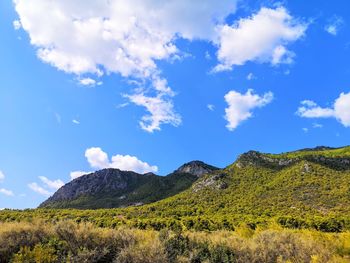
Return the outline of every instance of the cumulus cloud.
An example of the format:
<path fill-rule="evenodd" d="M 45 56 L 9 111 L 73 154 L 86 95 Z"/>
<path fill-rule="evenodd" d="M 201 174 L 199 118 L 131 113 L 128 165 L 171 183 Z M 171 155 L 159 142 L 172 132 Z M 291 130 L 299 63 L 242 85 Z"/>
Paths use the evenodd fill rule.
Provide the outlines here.
<path fill-rule="evenodd" d="M 107 153 L 103 152 L 101 148 L 97 147 L 90 147 L 92 148 L 88 148 L 85 152 L 85 157 L 86 157 L 88 162 L 92 168 L 102 169 L 104 168 L 108 168 L 109 166 L 109 159 Z"/>
<path fill-rule="evenodd" d="M 125 96 L 130 102 L 142 107 L 148 112 L 140 121 L 140 127 L 147 132 L 160 131 L 162 124 L 180 125 L 181 117 L 175 110 L 173 103 L 174 93 L 156 64 L 160 61 L 172 61 L 183 54 L 177 45 L 177 39 L 196 40 L 205 40 L 219 48 L 217 55 L 219 64 L 214 71 L 228 70 L 237 65 L 242 65 L 249 61 L 268 62 L 272 64 L 289 63 L 293 61 L 294 53 L 286 47 L 304 35 L 307 25 L 293 18 L 284 7 L 279 7 L 274 9 L 264 8 L 250 17 L 241 19 L 232 25 L 225 24 L 225 18 L 235 13 L 237 0 L 228 0 L 214 1 L 208 0 L 198 1 L 176 0 L 163 1 L 155 0 L 78 0 L 74 1 L 62 0 L 57 1 L 37 0 L 14 0 L 15 6 L 21 26 L 29 35 L 31 44 L 36 47 L 38 58 L 64 72 L 75 74 L 80 84 L 89 86 L 98 85 L 95 79 L 107 74 L 116 73 L 130 80 L 136 80 L 140 84 Z"/>
<path fill-rule="evenodd" d="M 43 176 L 39 176 L 39 179 L 49 188 L 54 189 L 52 190 L 57 190 L 63 186 L 64 184 L 64 182 L 58 179 L 59 180 L 56 180 L 52 181 L 48 179 L 49 178 Z"/>
<path fill-rule="evenodd" d="M 44 188 L 38 185 L 38 184 L 34 182 L 29 184 L 28 183 L 28 187 L 35 192 L 41 195 L 48 196 L 52 195 L 53 194 Z"/>
<path fill-rule="evenodd" d="M 259 12 L 248 18 L 242 18 L 231 26 L 225 25 L 219 27 L 219 45 L 218 58 L 220 63 L 213 71 L 231 70 L 233 66 L 242 65 L 249 61 L 268 62 L 274 65 L 282 63 L 291 63 L 293 60 L 294 53 L 287 49 L 287 45 L 297 40 L 303 36 L 307 28 L 307 25 L 293 18 L 284 7 L 280 7 L 273 9 L 262 7 Z"/>
<path fill-rule="evenodd" d="M 240 123 L 252 117 L 254 109 L 263 107 L 268 104 L 273 100 L 273 92 L 268 92 L 261 96 L 253 93 L 253 90 L 249 89 L 244 95 L 236 91 L 232 91 L 228 92 L 225 96 L 225 100 L 229 106 L 225 110 L 226 113 L 225 118 L 228 122 L 226 126 L 230 131 L 234 131 Z"/>
<path fill-rule="evenodd" d="M 150 165 L 149 164 L 138 159 L 137 157 L 128 155 L 116 155 L 112 156 L 111 160 L 109 160 L 108 156 L 101 148 L 97 147 L 93 147 L 86 150 L 85 155 L 86 158 L 92 168 L 100 169 L 109 168 L 116 168 L 121 170 L 132 171 L 139 173 L 157 172 L 159 167 Z"/>
<path fill-rule="evenodd" d="M 5 188 L 0 188 L 0 193 L 8 196 L 14 196 L 14 194 L 11 190 L 3 189 Z"/>
<path fill-rule="evenodd" d="M 297 115 L 304 118 L 334 118 L 338 120 L 342 125 L 346 127 L 350 127 L 350 92 L 348 93 L 341 93 L 339 97 L 335 101 L 332 107 L 322 107 L 313 101 L 309 100 L 305 100 L 301 102 L 301 106 L 297 109 Z"/>
<path fill-rule="evenodd" d="M 338 16 L 335 16 L 331 18 L 328 24 L 324 27 L 325 31 L 334 36 L 336 36 L 338 33 L 341 27 L 344 23 L 344 19 Z"/>
<path fill-rule="evenodd" d="M 43 61 L 65 72 L 75 74 L 80 77 L 90 73 L 99 77 L 105 74 L 117 73 L 126 78 L 138 78 L 154 87 L 152 91 L 145 87 L 143 91 L 128 97 L 132 103 L 145 107 L 150 114 L 143 117 L 141 127 L 147 131 L 160 130 L 160 125 L 165 123 L 177 126 L 181 120 L 173 108 L 171 100 L 174 94 L 169 87 L 159 89 L 159 82 L 166 81 L 160 75 L 160 71 L 157 66 L 157 61 L 164 60 L 171 60 L 181 55 L 176 44 L 176 39 L 181 38 L 189 40 L 201 39 L 211 41 L 217 40 L 216 25 L 224 22 L 225 17 L 235 12 L 237 0 L 223 0 L 219 2 L 208 0 L 198 1 L 176 0 L 165 1 L 151 0 L 103 0 L 99 1 L 85 0 L 70 1 L 64 0 L 57 1 L 35 0 L 14 0 L 16 10 L 19 16 L 22 27 L 29 34 L 31 43 L 37 48 L 37 55 Z M 82 77 L 79 82 L 83 85 L 96 85 L 95 79 Z M 152 96 L 145 94 L 155 92 L 157 94 Z"/>
<path fill-rule="evenodd" d="M 150 172 L 158 172 L 158 167 L 150 165 L 149 164 L 138 159 L 137 157 L 128 155 L 122 155 L 118 154 L 111 157 L 111 160 L 109 159 L 108 154 L 98 147 L 90 147 L 85 152 L 85 156 L 91 168 L 96 169 L 114 168 L 126 171 L 133 171 L 142 174 Z M 86 174 L 92 173 L 93 172 L 81 171 L 74 171 L 69 174 L 72 180 L 82 176 Z"/>

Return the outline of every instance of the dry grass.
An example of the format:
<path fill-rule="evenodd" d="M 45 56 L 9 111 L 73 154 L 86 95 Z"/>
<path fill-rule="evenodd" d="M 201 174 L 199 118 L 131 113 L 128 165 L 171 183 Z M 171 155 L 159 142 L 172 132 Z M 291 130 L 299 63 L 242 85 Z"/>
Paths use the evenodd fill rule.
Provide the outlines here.
<path fill-rule="evenodd" d="M 350 233 L 331 234 L 308 230 L 287 230 L 272 226 L 267 229 L 261 229 L 253 230 L 243 225 L 234 232 L 230 231 L 204 232 L 194 232 L 176 233 L 164 230 L 160 232 L 149 230 L 128 229 L 124 228 L 114 229 L 98 228 L 90 224 L 78 224 L 68 221 L 52 224 L 46 224 L 40 221 L 29 223 L 0 223 L 0 262 L 80 262 L 154 263 L 179 262 L 211 262 L 215 263 L 234 262 L 247 262 L 251 263 L 270 262 L 302 262 L 323 263 L 350 262 Z"/>

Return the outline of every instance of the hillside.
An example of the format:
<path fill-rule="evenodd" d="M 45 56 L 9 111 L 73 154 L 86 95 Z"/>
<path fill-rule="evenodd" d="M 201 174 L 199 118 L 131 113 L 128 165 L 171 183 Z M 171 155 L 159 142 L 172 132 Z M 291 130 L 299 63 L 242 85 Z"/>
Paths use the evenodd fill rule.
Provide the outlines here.
<path fill-rule="evenodd" d="M 258 225 L 262 226 L 274 222 L 285 227 L 300 228 L 313 228 L 318 230 L 334 232 L 346 230 L 350 230 L 350 147 L 336 148 L 318 147 L 314 149 L 309 149 L 279 154 L 266 154 L 254 151 L 250 151 L 242 155 L 232 164 L 223 169 L 214 169 L 210 172 L 197 175 L 188 173 L 192 168 L 185 165 L 168 176 L 160 177 L 152 174 L 140 175 L 128 172 L 114 171 L 118 174 L 123 174 L 126 180 L 133 181 L 134 176 L 136 184 L 131 184 L 124 190 L 115 191 L 101 198 L 96 194 L 91 195 L 90 199 L 77 198 L 72 201 L 59 200 L 60 194 L 63 190 L 76 185 L 86 186 L 85 182 L 99 177 L 98 172 L 78 179 L 61 188 L 58 192 L 41 206 L 46 208 L 65 207 L 76 207 L 83 208 L 87 205 L 94 208 L 103 208 L 113 206 L 125 206 L 143 201 L 145 205 L 113 209 L 97 210 L 52 210 L 5 211 L 0 213 L 0 221 L 38 217 L 46 219 L 66 219 L 87 220 L 101 226 L 115 226 L 125 224 L 134 227 L 160 229 L 164 227 L 202 230 L 233 229 L 243 222 L 254 228 Z M 128 198 L 120 199 L 120 195 L 128 195 Z M 98 190 L 99 194 L 105 192 Z M 134 198 L 133 192 L 137 193 Z M 108 187 L 112 184 L 107 183 Z"/>
<path fill-rule="evenodd" d="M 157 201 L 176 194 L 190 187 L 192 183 L 204 174 L 219 169 L 199 161 L 193 161 L 182 166 L 167 176 L 159 176 L 152 173 L 143 174 L 115 169 L 105 169 L 89 174 L 85 175 L 70 182 L 61 188 L 51 197 L 40 205 L 40 208 L 71 208 L 86 209 L 107 208 L 122 207 L 134 205 L 140 205 Z"/>
<path fill-rule="evenodd" d="M 339 227 L 350 227 L 350 147 L 334 149 L 322 147 L 280 154 L 265 154 L 253 151 L 241 155 L 236 162 L 222 170 L 215 171 L 202 177 L 184 192 L 153 204 L 128 210 L 128 217 L 136 216 L 140 219 L 149 220 L 153 218 L 181 218 L 186 222 L 195 223 L 198 218 L 210 218 L 209 222 L 222 222 L 226 220 L 233 222 L 257 222 L 267 220 L 271 218 L 278 218 L 281 224 L 293 224 L 298 227 L 302 225 L 316 227 L 323 227 L 311 224 L 336 224 L 323 226 L 324 228 Z"/>

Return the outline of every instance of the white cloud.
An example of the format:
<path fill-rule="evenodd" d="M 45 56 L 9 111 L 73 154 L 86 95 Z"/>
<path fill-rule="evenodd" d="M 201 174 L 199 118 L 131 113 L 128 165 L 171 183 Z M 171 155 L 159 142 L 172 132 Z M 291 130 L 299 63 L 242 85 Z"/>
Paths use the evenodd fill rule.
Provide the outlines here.
<path fill-rule="evenodd" d="M 35 192 L 45 196 L 49 196 L 53 193 L 46 189 L 51 189 L 56 191 L 64 185 L 64 182 L 58 179 L 53 181 L 43 176 L 39 176 L 38 178 L 40 179 L 43 184 L 42 186 L 35 182 L 28 184 L 28 187 Z"/>
<path fill-rule="evenodd" d="M 223 23 L 225 18 L 230 14 L 235 12 L 237 0 L 222 0 L 218 2 L 208 0 L 198 1 L 176 0 L 165 1 L 153 0 L 103 0 L 99 1 L 85 0 L 68 1 L 64 0 L 57 1 L 37 0 L 14 0 L 16 10 L 19 16 L 22 27 L 29 35 L 31 43 L 37 48 L 37 55 L 43 61 L 65 72 L 75 74 L 80 77 L 86 74 L 92 74 L 99 77 L 105 74 L 117 73 L 124 77 L 143 80 L 146 85 L 149 81 L 153 89 L 144 87 L 142 91 L 130 96 L 130 101 L 146 108 L 152 114 L 144 117 L 140 124 L 147 131 L 160 130 L 160 125 L 165 123 L 177 126 L 181 120 L 173 108 L 172 98 L 174 94 L 169 87 L 159 87 L 159 82 L 165 82 L 159 75 L 160 71 L 157 66 L 157 61 L 168 60 L 178 57 L 181 53 L 176 45 L 176 40 L 180 38 L 191 40 L 199 39 L 211 41 L 217 41 L 216 25 Z M 95 80 L 83 77 L 79 82 L 84 85 L 95 85 Z M 155 91 L 157 96 L 150 95 Z"/>
<path fill-rule="evenodd" d="M 273 99 L 273 92 L 268 92 L 261 96 L 253 93 L 253 90 L 250 89 L 244 94 L 234 91 L 228 92 L 225 96 L 225 100 L 229 106 L 225 110 L 226 113 L 225 118 L 229 123 L 225 126 L 231 131 L 237 128 L 240 123 L 252 117 L 253 115 L 252 111 L 256 108 L 260 108 L 270 103 Z"/>
<path fill-rule="evenodd" d="M 334 104 L 334 110 L 336 119 L 342 123 L 345 127 L 350 127 L 350 92 L 346 94 L 345 93 L 341 93 L 339 97 L 340 98 L 337 98 Z"/>
<path fill-rule="evenodd" d="M 218 55 L 219 65 L 214 69 L 217 71 L 230 69 L 235 65 L 242 65 L 249 61 L 268 62 L 272 64 L 289 63 L 293 61 L 294 53 L 287 49 L 288 45 L 304 35 L 307 25 L 293 18 L 284 7 L 279 7 L 275 9 L 263 8 L 257 13 L 248 18 L 242 19 L 232 25 L 225 25 L 225 18 L 235 12 L 238 0 L 224 0 L 218 1 L 206 0 L 198 1 L 176 0 L 163 1 L 155 0 L 77 0 L 73 1 L 61 0 L 54 1 L 40 0 L 14 0 L 16 10 L 19 16 L 21 26 L 29 35 L 31 44 L 37 49 L 37 56 L 43 61 L 65 72 L 75 74 L 80 84 L 89 86 L 99 84 L 92 78 L 112 73 L 116 73 L 129 79 L 136 80 L 143 84 L 126 96 L 134 104 L 144 107 L 149 114 L 142 117 L 140 124 L 142 129 L 149 132 L 160 130 L 162 124 L 180 125 L 181 117 L 174 109 L 173 102 L 174 92 L 168 85 L 157 65 L 158 61 L 173 61 L 183 54 L 176 45 L 178 39 L 195 40 L 205 40 L 219 47 Z"/>
<path fill-rule="evenodd" d="M 0 193 L 8 196 L 12 196 L 14 195 L 12 191 L 4 188 L 0 188 Z M 0 172 L 0 183 L 2 183 L 5 178 L 5 174 L 1 171 Z"/>
<path fill-rule="evenodd" d="M 73 118 L 72 123 L 79 125 L 80 123 L 81 122 L 75 119 L 74 120 Z"/>
<path fill-rule="evenodd" d="M 1 182 L 5 179 L 5 175 L 1 170 L 0 172 L 0 182 Z"/>
<path fill-rule="evenodd" d="M 212 104 L 208 104 L 207 107 L 210 111 L 214 111 L 215 110 L 215 106 Z"/>
<path fill-rule="evenodd" d="M 11 190 L 3 189 L 5 188 L 0 188 L 0 193 L 8 196 L 14 196 L 14 194 Z"/>
<path fill-rule="evenodd" d="M 211 56 L 209 52 L 207 50 L 205 53 L 205 59 L 210 60 L 211 60 L 212 57 Z"/>
<path fill-rule="evenodd" d="M 42 187 L 37 184 L 38 183 L 33 182 L 33 183 L 28 184 L 28 187 L 35 192 L 45 196 L 49 196 L 53 194 L 52 193 Z"/>
<path fill-rule="evenodd" d="M 315 128 L 323 128 L 323 125 L 318 123 L 313 123 L 312 127 Z"/>
<path fill-rule="evenodd" d="M 262 7 L 259 12 L 248 18 L 241 19 L 236 23 L 231 26 L 225 25 L 219 27 L 219 45 L 218 58 L 220 63 L 213 71 L 231 70 L 234 65 L 242 65 L 249 61 L 268 62 L 274 65 L 282 63 L 291 63 L 293 60 L 294 53 L 288 50 L 286 46 L 302 37 L 307 29 L 307 25 L 293 18 L 284 7 L 280 7 L 273 9 Z"/>
<path fill-rule="evenodd" d="M 79 79 L 79 82 L 81 85 L 88 86 L 102 85 L 102 82 L 100 81 L 97 82 L 97 81 L 91 78 L 86 77 L 88 78 L 83 78 Z"/>
<path fill-rule="evenodd" d="M 112 156 L 112 158 L 111 167 L 120 169 L 121 170 L 132 171 L 137 172 L 142 174 L 144 173 L 151 172 L 155 172 L 159 171 L 157 166 L 152 166 L 145 162 L 139 160 L 137 157 L 128 155 L 114 155 L 116 156 Z"/>
<path fill-rule="evenodd" d="M 14 20 L 13 22 L 13 26 L 15 30 L 19 30 L 21 28 L 21 24 L 19 20 Z"/>
<path fill-rule="evenodd" d="M 334 115 L 334 110 L 330 108 L 323 108 L 319 106 L 314 102 L 309 100 L 305 100 L 301 102 L 301 106 L 298 109 L 297 114 L 302 117 L 309 118 L 326 118 L 333 117 Z"/>
<path fill-rule="evenodd" d="M 91 167 L 94 168 L 101 169 L 110 167 L 109 166 L 109 159 L 107 153 L 103 152 L 101 148 L 97 147 L 90 147 L 92 148 L 88 148 L 85 152 L 85 156 Z"/>
<path fill-rule="evenodd" d="M 300 106 L 297 111 L 297 113 L 300 117 L 309 118 L 334 118 L 338 120 L 342 125 L 346 127 L 350 127 L 350 92 L 348 93 L 341 93 L 339 97 L 335 101 L 332 107 L 325 107 L 325 108 L 318 106 L 315 102 L 308 100 L 302 101 Z"/>
<path fill-rule="evenodd" d="M 181 116 L 174 111 L 174 106 L 171 100 L 167 96 L 159 95 L 155 97 L 147 96 L 142 93 L 138 94 L 128 95 L 126 96 L 130 101 L 139 106 L 143 106 L 149 114 L 148 115 L 144 115 L 139 123 L 141 128 L 146 131 L 151 133 L 156 130 L 160 130 L 160 124 L 170 124 L 176 127 L 181 124 Z"/>
<path fill-rule="evenodd" d="M 121 170 L 125 170 L 132 171 L 139 173 L 155 172 L 159 171 L 157 166 L 152 166 L 147 163 L 140 160 L 137 157 L 128 155 L 116 155 L 112 156 L 111 161 L 109 159 L 107 154 L 101 148 L 97 147 L 93 147 L 86 150 L 85 155 L 89 163 L 92 168 L 100 169 L 109 168 L 116 168 Z"/>
<path fill-rule="evenodd" d="M 78 171 L 74 171 L 70 173 L 71 180 L 73 180 L 84 175 L 91 173 L 92 172 Z"/>
<path fill-rule="evenodd" d="M 256 79 L 255 75 L 253 73 L 249 73 L 247 76 L 247 80 L 251 80 Z"/>
<path fill-rule="evenodd" d="M 306 133 L 310 130 L 307 128 L 302 128 L 302 130 Z"/>
<path fill-rule="evenodd" d="M 325 31 L 334 36 L 336 36 L 338 33 L 340 28 L 344 23 L 344 19 L 338 16 L 335 16 L 331 19 L 330 19 L 329 23 L 324 27 Z"/>
<path fill-rule="evenodd" d="M 54 189 L 52 190 L 57 190 L 63 186 L 64 184 L 64 182 L 58 179 L 59 180 L 56 180 L 52 181 L 48 179 L 49 178 L 43 176 L 39 176 L 39 179 L 49 188 Z"/>
<path fill-rule="evenodd" d="M 116 108 L 119 109 L 124 108 L 130 104 L 127 102 L 126 103 L 122 103 L 117 105 Z"/>

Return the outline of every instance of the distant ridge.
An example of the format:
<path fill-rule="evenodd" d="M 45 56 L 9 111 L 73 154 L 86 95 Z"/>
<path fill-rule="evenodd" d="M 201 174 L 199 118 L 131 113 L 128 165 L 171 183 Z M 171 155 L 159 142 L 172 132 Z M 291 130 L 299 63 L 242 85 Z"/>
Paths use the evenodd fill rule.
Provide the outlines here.
<path fill-rule="evenodd" d="M 106 169 L 74 180 L 60 189 L 50 198 L 42 204 L 40 208 L 71 208 L 88 209 L 118 207 L 128 207 L 115 211 L 128 218 L 135 224 L 147 225 L 151 226 L 179 221 L 190 228 L 207 229 L 222 229 L 227 225 L 248 222 L 253 226 L 274 218 L 282 225 L 290 227 L 309 227 L 332 232 L 350 228 L 350 179 L 350 147 L 333 148 L 323 146 L 310 149 L 276 154 L 263 153 L 256 151 L 249 151 L 240 155 L 235 162 L 223 169 L 216 168 L 199 161 L 194 161 L 183 165 L 167 176 L 163 177 L 151 173 L 143 175 L 112 169 Z M 74 196 L 62 197 L 66 191 Z"/>
<path fill-rule="evenodd" d="M 79 177 L 63 186 L 51 197 L 42 203 L 39 208 L 76 208 L 81 209 L 110 208 L 140 205 L 157 201 L 176 194 L 190 187 L 198 178 L 207 173 L 218 170 L 217 168 L 199 161 L 194 161 L 183 165 L 172 173 L 166 176 L 159 176 L 152 173 L 140 174 L 128 171 L 122 171 L 118 169 L 105 169 Z"/>

